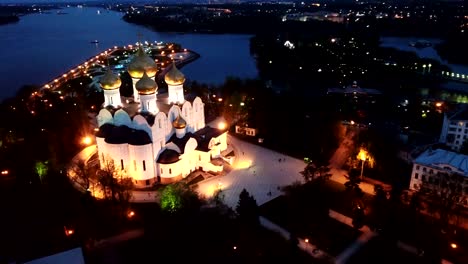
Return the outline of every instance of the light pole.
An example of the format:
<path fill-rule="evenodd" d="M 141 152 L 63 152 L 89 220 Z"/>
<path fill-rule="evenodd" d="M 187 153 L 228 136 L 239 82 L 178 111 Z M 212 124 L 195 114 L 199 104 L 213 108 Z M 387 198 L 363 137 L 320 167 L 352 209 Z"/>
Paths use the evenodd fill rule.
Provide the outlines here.
<path fill-rule="evenodd" d="M 362 148 L 361 147 L 359 154 L 358 153 L 358 157 L 362 162 L 360 178 L 362 181 L 363 175 L 364 164 L 368 157 L 368 155 L 367 151 Z"/>

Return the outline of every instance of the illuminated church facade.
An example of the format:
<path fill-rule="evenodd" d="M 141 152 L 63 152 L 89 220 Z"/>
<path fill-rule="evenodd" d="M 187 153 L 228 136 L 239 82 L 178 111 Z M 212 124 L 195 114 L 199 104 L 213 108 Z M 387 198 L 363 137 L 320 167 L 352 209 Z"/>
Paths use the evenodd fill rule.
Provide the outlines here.
<path fill-rule="evenodd" d="M 104 92 L 104 104 L 97 117 L 98 130 L 96 134 L 97 149 L 101 166 L 112 161 L 116 169 L 125 177 L 131 177 L 136 187 L 146 187 L 158 182 L 166 184 L 178 181 L 186 177 L 192 172 L 198 169 L 217 172 L 222 171 L 223 167 L 222 162 L 212 162 L 217 158 L 221 158 L 221 152 L 227 149 L 227 130 L 215 128 L 205 125 L 204 104 L 200 97 L 191 97 L 184 95 L 184 88 L 185 76 L 179 71 L 174 62 L 163 78 L 168 86 L 167 93 L 159 93 L 156 81 L 157 66 L 154 60 L 146 54 L 141 44 L 137 52 L 127 66 L 127 70 L 132 78 L 133 86 L 133 97 L 125 98 L 120 95 L 121 79 L 109 69 L 100 79 L 100 85 Z"/>

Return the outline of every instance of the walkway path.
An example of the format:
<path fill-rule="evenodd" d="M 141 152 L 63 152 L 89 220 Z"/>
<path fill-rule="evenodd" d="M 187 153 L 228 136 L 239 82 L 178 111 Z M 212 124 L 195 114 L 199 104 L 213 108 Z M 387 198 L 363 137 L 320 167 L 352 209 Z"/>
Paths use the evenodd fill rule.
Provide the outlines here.
<path fill-rule="evenodd" d="M 373 231 L 366 225 L 359 229 L 363 233 L 347 248 L 336 257 L 335 263 L 339 264 L 346 263 L 349 258 L 353 255 L 364 245 L 368 242 L 374 237 L 378 235 L 376 232 Z M 333 210 L 329 210 L 329 216 L 340 222 L 345 224 L 354 228 L 352 224 L 352 219 L 349 217 L 337 212 Z"/>
<path fill-rule="evenodd" d="M 298 238 L 298 247 L 302 250 L 306 252 L 310 255 L 315 258 L 318 258 L 323 260 L 327 260 L 330 262 L 334 262 L 334 258 L 332 256 L 325 252 L 321 250 L 316 246 L 310 243 L 310 241 L 304 239 Z M 283 238 L 289 241 L 291 239 L 291 235 L 288 231 L 277 225 L 265 218 L 261 216 L 260 217 L 260 223 L 263 227 L 275 232 L 279 233 Z"/>
<path fill-rule="evenodd" d="M 259 206 L 283 194 L 280 187 L 288 185 L 298 181 L 302 182 L 303 178 L 300 172 L 304 169 L 305 165 L 303 161 L 238 139 L 228 135 L 228 143 L 234 150 L 236 156 L 233 165 L 233 169 L 223 177 L 215 177 L 198 183 L 198 189 L 200 193 L 207 197 L 211 197 L 220 186 L 223 191 L 225 196 L 225 203 L 229 206 L 234 208 L 237 204 L 240 192 L 245 188 L 256 200 Z"/>
<path fill-rule="evenodd" d="M 354 147 L 353 137 L 354 137 L 356 133 L 353 129 L 347 133 L 345 137 L 342 141 L 340 145 L 332 156 L 329 161 L 331 170 L 329 171 L 332 175 L 330 179 L 336 182 L 343 184 L 349 180 L 344 176 L 347 175 L 347 171 L 342 169 L 343 166 L 352 152 L 352 148 Z M 359 185 L 363 192 L 373 195 L 375 194 L 374 189 L 374 184 L 379 184 L 383 186 L 387 189 L 391 188 L 389 185 L 372 179 L 367 180 L 364 176 L 364 180 Z"/>

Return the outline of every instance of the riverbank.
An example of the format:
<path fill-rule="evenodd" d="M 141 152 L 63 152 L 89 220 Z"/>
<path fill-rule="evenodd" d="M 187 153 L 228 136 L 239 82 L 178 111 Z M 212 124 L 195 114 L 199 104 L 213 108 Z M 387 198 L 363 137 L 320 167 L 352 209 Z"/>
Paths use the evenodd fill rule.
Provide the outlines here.
<path fill-rule="evenodd" d="M 122 12 L 106 11 L 102 8 L 86 7 L 81 8 L 71 7 L 60 9 L 68 15 L 57 15 L 56 12 L 28 14 L 20 17 L 20 22 L 6 25 L 0 27 L 0 50 L 9 50 L 0 54 L 0 61 L 9 62 L 0 64 L 0 81 L 4 87 L 0 94 L 0 100 L 13 96 L 25 85 L 36 85 L 43 84 L 60 75 L 65 71 L 110 47 L 127 45 L 129 43 L 135 44 L 138 40 L 138 32 L 145 38 L 167 43 L 171 42 L 178 43 L 189 50 L 195 51 L 201 56 L 196 60 L 182 68 L 187 80 L 210 85 L 221 85 L 227 77 L 250 78 L 256 78 L 258 74 L 255 62 L 249 51 L 249 41 L 252 35 L 226 34 L 221 35 L 209 34 L 184 34 L 157 32 L 145 27 L 128 23 L 122 20 Z M 99 27 L 90 27 L 88 23 L 77 23 L 77 21 L 95 21 L 99 23 Z M 89 42 L 94 40 L 99 40 L 97 44 Z M 21 63 L 25 61 L 34 61 L 35 63 Z M 24 75 L 17 72 L 28 72 Z M 102 29 L 117 29 L 104 31 Z"/>

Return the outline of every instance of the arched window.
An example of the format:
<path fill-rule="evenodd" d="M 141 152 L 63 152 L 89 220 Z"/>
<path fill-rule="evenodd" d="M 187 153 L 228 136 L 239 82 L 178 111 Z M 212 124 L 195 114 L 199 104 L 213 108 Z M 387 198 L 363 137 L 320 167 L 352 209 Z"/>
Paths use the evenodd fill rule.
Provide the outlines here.
<path fill-rule="evenodd" d="M 146 171 L 146 166 L 145 161 L 144 159 L 142 163 L 143 165 L 143 170 Z"/>
<path fill-rule="evenodd" d="M 122 158 L 121 161 L 121 170 L 124 170 L 124 162 Z"/>
<path fill-rule="evenodd" d="M 134 170 L 137 171 L 137 165 L 136 160 L 133 161 L 134 165 Z"/>
<path fill-rule="evenodd" d="M 172 174 L 172 171 L 170 167 L 169 170 L 169 174 Z"/>

